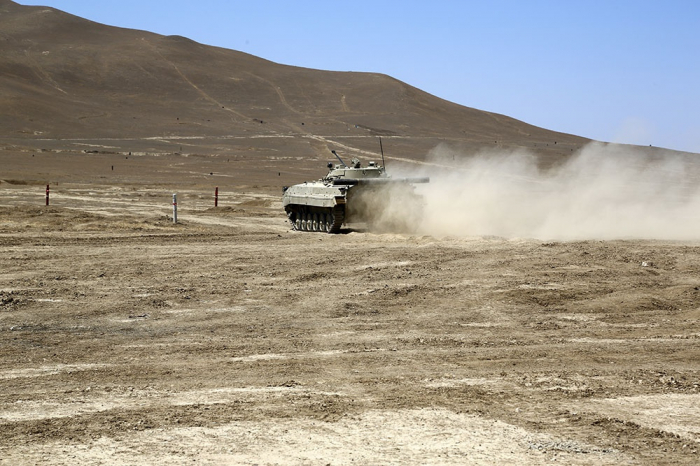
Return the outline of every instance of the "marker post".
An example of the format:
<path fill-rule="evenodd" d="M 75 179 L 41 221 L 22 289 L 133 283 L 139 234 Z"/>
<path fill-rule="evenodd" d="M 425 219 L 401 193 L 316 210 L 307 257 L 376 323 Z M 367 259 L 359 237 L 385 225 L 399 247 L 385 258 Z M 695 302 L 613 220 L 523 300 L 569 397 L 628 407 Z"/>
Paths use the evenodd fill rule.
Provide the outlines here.
<path fill-rule="evenodd" d="M 173 195 L 173 204 L 172 202 L 173 208 L 173 223 L 176 224 L 177 224 L 177 195 L 175 192 Z"/>

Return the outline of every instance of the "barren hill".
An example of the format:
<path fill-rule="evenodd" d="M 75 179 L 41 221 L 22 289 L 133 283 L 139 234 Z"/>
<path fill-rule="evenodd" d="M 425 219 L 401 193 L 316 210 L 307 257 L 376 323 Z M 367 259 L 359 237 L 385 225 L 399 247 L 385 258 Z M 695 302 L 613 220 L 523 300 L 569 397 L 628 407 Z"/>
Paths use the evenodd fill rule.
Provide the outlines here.
<path fill-rule="evenodd" d="M 241 52 L 203 45 L 180 36 L 163 36 L 143 31 L 118 28 L 95 23 L 51 8 L 23 6 L 8 0 L 0 1 L 0 138 L 19 146 L 57 147 L 57 138 L 70 147 L 70 140 L 112 140 L 111 146 L 141 150 L 184 152 L 183 140 L 192 151 L 206 153 L 264 147 L 248 138 L 286 137 L 285 149 L 299 155 L 326 154 L 328 146 L 341 136 L 345 150 L 378 151 L 376 135 L 394 139 L 389 144 L 406 158 L 420 158 L 442 140 L 470 148 L 524 146 L 553 158 L 571 152 L 587 142 L 584 138 L 545 130 L 502 115 L 469 108 L 445 101 L 386 75 L 371 73 L 321 71 L 277 64 Z M 129 140 L 124 145 L 114 140 Z"/>

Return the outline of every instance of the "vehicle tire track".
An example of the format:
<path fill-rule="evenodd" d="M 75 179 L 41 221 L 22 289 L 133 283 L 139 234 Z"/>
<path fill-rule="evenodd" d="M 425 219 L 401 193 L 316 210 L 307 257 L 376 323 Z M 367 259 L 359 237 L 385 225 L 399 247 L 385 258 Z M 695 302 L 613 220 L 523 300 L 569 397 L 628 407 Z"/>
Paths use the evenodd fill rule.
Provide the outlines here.
<path fill-rule="evenodd" d="M 270 86 L 277 94 L 283 106 L 293 113 L 301 115 L 303 113 L 296 109 L 288 103 L 280 87 L 275 85 L 272 81 L 250 72 L 245 72 L 250 76 L 264 82 Z"/>
<path fill-rule="evenodd" d="M 206 100 L 216 105 L 220 108 L 226 111 L 234 114 L 243 119 L 249 120 L 250 117 L 225 106 L 224 104 L 213 97 L 190 80 L 180 69 L 175 63 L 163 56 L 156 46 L 152 44 L 146 39 L 142 39 L 146 44 L 150 46 L 159 57 L 164 61 L 169 64 L 184 81 L 193 88 Z"/>
<path fill-rule="evenodd" d="M 31 56 L 29 50 L 25 50 L 25 54 L 27 58 L 31 63 L 34 71 L 40 79 L 48 84 L 60 92 L 67 95 L 69 93 L 62 89 L 58 84 L 51 76 L 41 65 L 38 61 Z"/>

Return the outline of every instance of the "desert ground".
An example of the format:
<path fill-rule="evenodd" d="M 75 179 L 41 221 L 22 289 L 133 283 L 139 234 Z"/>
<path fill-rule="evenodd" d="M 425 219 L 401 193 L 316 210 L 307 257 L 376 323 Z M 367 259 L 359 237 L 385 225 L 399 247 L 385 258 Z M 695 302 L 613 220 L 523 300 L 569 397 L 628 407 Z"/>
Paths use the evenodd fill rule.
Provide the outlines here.
<path fill-rule="evenodd" d="M 4 150 L 0 192 L 0 465 L 248 464 L 252 465 L 449 464 L 630 464 L 697 464 L 700 460 L 700 243 L 651 240 L 555 242 L 535 239 L 378 233 L 357 227 L 335 235 L 291 231 L 281 206 L 281 185 L 310 174 L 307 161 L 295 161 L 298 173 L 259 171 L 245 161 L 219 157 L 148 156 Z M 178 224 L 172 223 L 172 193 L 178 192 Z M 51 179 L 51 203 L 45 207 L 45 179 Z M 214 185 L 220 187 L 219 207 L 213 207 Z"/>
<path fill-rule="evenodd" d="M 277 64 L 245 53 L 199 44 L 189 39 L 101 25 L 47 7 L 30 7 L 0 0 L 0 331 L 0 465 L 197 465 L 540 464 L 620 465 L 699 464 L 700 435 L 700 225 L 700 165 L 695 154 L 674 154 L 677 163 L 664 164 L 671 150 L 635 147 L 630 166 L 609 165 L 619 154 L 591 160 L 592 176 L 566 162 L 593 142 L 589 139 L 539 128 L 507 116 L 453 104 L 384 74 L 324 71 Z M 322 177 L 333 148 L 345 156 L 385 162 L 392 169 L 428 167 L 448 173 L 445 194 L 411 234 L 353 224 L 336 235 L 292 231 L 281 206 L 282 187 Z M 580 209 L 623 227 L 646 215 L 664 227 L 642 240 L 601 240 L 591 216 L 568 216 L 569 204 L 557 202 L 568 189 L 577 190 Z M 482 177 L 478 170 L 505 163 L 499 155 L 532 151 L 535 165 L 510 163 L 508 176 Z M 509 229 L 516 217 L 518 225 L 553 217 L 569 236 L 553 240 L 538 229 Z M 464 230 L 477 217 L 500 217 L 503 229 L 491 234 Z M 625 203 L 615 202 L 600 188 L 622 185 Z M 571 176 L 540 179 L 538 169 L 558 169 Z M 481 195 L 503 193 L 502 202 L 484 205 Z M 172 222 L 172 193 L 178 193 L 179 223 Z M 428 157 L 441 144 L 455 150 L 435 159 Z M 639 190 L 627 188 L 627 180 L 643 181 Z M 460 166 L 463 154 L 481 161 Z M 50 205 L 45 205 L 46 184 L 50 185 Z M 447 229 L 425 228 L 440 221 Z"/>

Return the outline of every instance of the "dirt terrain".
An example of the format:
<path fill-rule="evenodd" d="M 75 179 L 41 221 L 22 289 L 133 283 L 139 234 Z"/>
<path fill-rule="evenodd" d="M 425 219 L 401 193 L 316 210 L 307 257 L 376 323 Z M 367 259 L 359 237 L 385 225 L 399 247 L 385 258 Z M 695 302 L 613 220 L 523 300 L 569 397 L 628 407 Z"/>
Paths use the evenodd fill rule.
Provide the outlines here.
<path fill-rule="evenodd" d="M 213 207 L 213 185 L 222 183 L 223 158 L 136 157 L 5 151 L 0 203 L 0 464 L 155 464 L 526 464 L 697 464 L 700 435 L 700 305 L 700 243 L 652 241 L 547 242 L 534 239 L 379 234 L 357 229 L 334 235 L 292 232 L 281 208 L 279 176 L 240 169 L 221 191 L 218 208 Z M 171 223 L 171 193 L 178 192 L 180 223 Z M 45 207 L 43 176 L 52 178 L 51 206 Z"/>
<path fill-rule="evenodd" d="M 456 105 L 382 74 L 328 72 L 280 65 L 242 53 L 198 44 L 185 38 L 104 26 L 53 9 L 0 0 L 0 335 L 0 465 L 147 465 L 556 464 L 698 464 L 700 441 L 700 248 L 698 208 L 680 201 L 699 197 L 697 154 L 682 154 L 684 163 L 647 165 L 648 158 L 665 159 L 671 151 L 635 147 L 631 167 L 607 164 L 621 157 L 609 151 L 591 164 L 624 188 L 629 203 L 616 203 L 603 189 L 605 178 L 565 163 L 590 143 L 586 138 L 549 131 L 502 115 Z M 415 234 L 377 233 L 359 225 L 335 235 L 291 231 L 281 205 L 282 186 L 322 177 L 332 149 L 364 161 L 385 159 L 388 170 L 431 166 L 451 175 L 438 204 L 457 207 L 428 213 L 449 225 L 447 237 L 420 226 Z M 579 233 L 601 214 L 621 225 L 648 216 L 684 234 L 646 237 L 699 238 L 695 241 L 550 241 L 531 233 L 475 236 L 464 231 L 472 218 L 554 219 Z M 477 169 L 505 163 L 500 155 L 527 150 L 537 163 L 510 165 L 508 176 L 486 177 Z M 571 204 L 554 202 L 575 189 L 590 216 L 566 216 Z M 557 191 L 536 170 L 562 166 L 578 176 L 554 178 Z M 440 145 L 449 148 L 437 164 L 427 156 Z M 178 193 L 179 223 L 172 223 L 172 193 Z M 503 191 L 503 202 L 483 203 L 483 195 Z M 50 206 L 44 206 L 46 184 L 50 184 Z M 644 180 L 638 192 L 625 183 Z M 215 186 L 219 188 L 219 207 L 213 207 Z M 465 164 L 480 153 L 480 163 Z M 669 184 L 672 196 L 660 196 Z"/>

